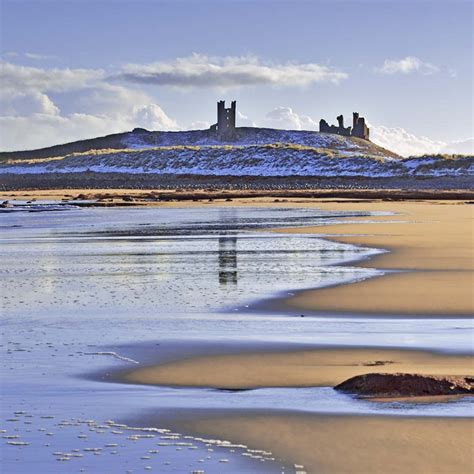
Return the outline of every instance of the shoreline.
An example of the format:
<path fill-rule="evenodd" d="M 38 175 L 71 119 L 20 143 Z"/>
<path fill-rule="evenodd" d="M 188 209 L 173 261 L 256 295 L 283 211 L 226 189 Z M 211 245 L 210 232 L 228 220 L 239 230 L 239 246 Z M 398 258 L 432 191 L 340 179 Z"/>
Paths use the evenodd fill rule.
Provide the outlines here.
<path fill-rule="evenodd" d="M 292 463 L 302 472 L 335 473 L 346 473 L 349 465 L 351 472 L 378 473 L 382 472 L 395 473 L 417 472 L 429 474 L 434 472 L 448 474 L 455 472 L 462 474 L 471 472 L 474 464 L 471 454 L 471 445 L 473 430 L 472 420 L 464 418 L 440 418 L 434 417 L 342 415 L 332 414 L 325 415 L 296 412 L 264 410 L 250 410 L 245 412 L 230 409 L 222 410 L 179 411 L 170 414 L 150 415 L 137 421 L 141 424 L 164 426 L 202 436 L 229 440 L 233 442 L 242 443 L 256 449 L 270 451 L 275 456 Z"/>
<path fill-rule="evenodd" d="M 338 209 L 376 211 L 393 211 L 396 215 L 371 217 L 369 223 L 366 218 L 343 218 L 341 223 L 325 226 L 277 229 L 272 231 L 287 234 L 308 234 L 335 241 L 363 247 L 382 249 L 388 251 L 346 265 L 387 271 L 386 274 L 355 282 L 327 287 L 296 291 L 294 296 L 271 299 L 257 306 L 270 312 L 282 307 L 287 311 L 312 312 L 337 315 L 355 314 L 368 316 L 437 317 L 457 317 L 472 318 L 474 314 L 474 299 L 471 291 L 474 286 L 474 260 L 472 220 L 474 216 L 474 210 L 471 206 L 458 202 L 433 202 L 366 203 L 320 203 L 320 209 Z"/>

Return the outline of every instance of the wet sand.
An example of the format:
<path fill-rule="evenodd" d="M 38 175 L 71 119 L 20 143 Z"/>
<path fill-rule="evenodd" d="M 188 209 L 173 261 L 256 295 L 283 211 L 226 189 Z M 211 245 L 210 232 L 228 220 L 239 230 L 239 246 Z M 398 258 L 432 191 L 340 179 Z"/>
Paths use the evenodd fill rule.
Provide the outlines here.
<path fill-rule="evenodd" d="M 355 264 L 364 267 L 398 272 L 355 283 L 300 292 L 293 297 L 275 301 L 272 306 L 285 310 L 374 314 L 437 316 L 472 316 L 474 312 L 474 229 L 473 224 L 474 206 L 457 202 L 373 202 L 369 203 L 319 204 L 322 209 L 337 209 L 379 211 L 392 211 L 398 215 L 371 218 L 375 223 L 352 223 L 319 227 L 305 227 L 303 232 L 317 234 L 340 242 L 389 250 L 389 252 Z M 302 228 L 278 230 L 285 233 L 302 233 Z"/>
<path fill-rule="evenodd" d="M 245 352 L 238 354 L 228 354 L 194 357 L 126 371 L 118 379 L 133 384 L 210 387 L 234 390 L 264 387 L 288 387 L 333 386 L 353 376 L 373 372 L 406 372 L 436 375 L 474 375 L 474 358 L 469 355 L 456 355 L 435 353 L 424 351 L 381 349 L 360 349 L 334 348 L 324 349 L 263 352 Z"/>
<path fill-rule="evenodd" d="M 377 224 L 357 223 L 308 228 L 282 229 L 278 232 L 330 234 L 332 239 L 357 245 L 386 249 L 390 251 L 355 265 L 399 271 L 394 273 L 360 282 L 328 288 L 304 291 L 291 298 L 273 300 L 274 308 L 301 311 L 393 314 L 450 317 L 460 315 L 472 315 L 473 251 L 472 219 L 474 207 L 459 202 L 376 202 L 354 203 L 317 202 L 309 204 L 325 209 L 384 211 L 396 212 L 396 216 L 369 218 Z M 474 465 L 472 446 L 474 427 L 471 419 L 428 418 L 424 417 L 324 416 L 309 414 L 266 412 L 243 413 L 223 412 L 202 416 L 193 412 L 184 420 L 173 420 L 183 429 L 214 437 L 245 443 L 260 449 L 266 449 L 287 460 L 304 465 L 308 472 L 344 473 L 348 472 L 433 473 L 472 472 Z M 384 349 L 319 349 L 321 350 L 271 353 L 253 353 L 200 357 L 137 370 L 124 375 L 126 380 L 133 383 L 205 386 L 233 389 L 264 387 L 332 386 L 354 375 L 372 372 L 405 372 L 444 375 L 472 375 L 474 371 L 473 356 L 438 354 L 421 351 L 404 351 Z"/>
<path fill-rule="evenodd" d="M 210 437 L 216 437 L 246 444 L 255 448 L 272 451 L 275 456 L 283 458 L 302 466 L 299 470 L 314 473 L 408 473 L 413 472 L 431 474 L 471 473 L 474 468 L 474 457 L 472 449 L 474 430 L 472 420 L 461 418 L 352 416 L 320 415 L 290 412 L 263 412 L 257 411 L 244 414 L 230 411 L 213 413 L 209 412 L 189 417 L 183 413 L 172 420 L 172 427 Z M 148 418 L 147 423 L 154 422 L 153 418 Z"/>

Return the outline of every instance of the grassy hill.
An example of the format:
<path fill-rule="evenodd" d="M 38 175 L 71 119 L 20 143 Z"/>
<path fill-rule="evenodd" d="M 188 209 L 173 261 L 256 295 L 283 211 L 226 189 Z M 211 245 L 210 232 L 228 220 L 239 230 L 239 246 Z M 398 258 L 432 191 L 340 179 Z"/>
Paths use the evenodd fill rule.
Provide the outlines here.
<path fill-rule="evenodd" d="M 378 178 L 397 177 L 458 177 L 471 177 L 474 173 L 473 157 L 443 155 L 403 158 L 368 141 L 353 137 L 306 131 L 279 130 L 263 128 L 237 128 L 238 138 L 231 142 L 219 142 L 214 133 L 208 130 L 169 132 L 150 132 L 142 129 L 30 151 L 6 152 L 0 154 L 0 173 L 5 174 L 98 173 L 145 174 L 166 175 L 283 177 L 287 176 L 350 177 Z"/>

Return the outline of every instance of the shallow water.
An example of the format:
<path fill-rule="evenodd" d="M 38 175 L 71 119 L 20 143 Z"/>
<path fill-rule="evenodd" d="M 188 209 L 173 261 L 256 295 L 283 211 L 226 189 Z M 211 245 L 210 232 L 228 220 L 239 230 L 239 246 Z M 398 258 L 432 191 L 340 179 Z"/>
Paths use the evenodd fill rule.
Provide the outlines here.
<path fill-rule="evenodd" d="M 344 216 L 371 216 L 361 213 L 334 213 L 305 209 L 208 208 L 204 209 L 85 209 L 47 212 L 14 212 L 1 215 L 0 273 L 2 285 L 2 409 L 1 417 L 3 465 L 7 472 L 32 472 L 33 460 L 36 472 L 121 472 L 150 469 L 154 472 L 190 472 L 201 469 L 211 472 L 281 472 L 282 463 L 277 460 L 253 458 L 243 449 L 218 446 L 192 439 L 192 446 L 181 446 L 183 437 L 171 442 L 158 439 L 168 434 L 152 432 L 155 438 L 128 438 L 136 432 L 107 425 L 105 421 L 125 419 L 152 410 L 190 408 L 272 408 L 321 412 L 453 416 L 472 416 L 472 403 L 467 399 L 430 405 L 410 404 L 381 404 L 358 401 L 327 388 L 291 389 L 264 389 L 235 393 L 204 389 L 179 389 L 106 383 L 87 378 L 85 374 L 147 362 L 144 347 L 154 348 L 162 358 L 209 350 L 209 344 L 226 344 L 232 348 L 267 343 L 406 347 L 473 353 L 472 324 L 469 320 L 411 320 L 320 317 L 302 317 L 298 314 L 278 315 L 249 312 L 245 307 L 261 298 L 301 289 L 371 277 L 381 272 L 339 264 L 367 257 L 380 251 L 326 241 L 309 235 L 281 235 L 264 231 L 271 227 L 332 224 Z"/>

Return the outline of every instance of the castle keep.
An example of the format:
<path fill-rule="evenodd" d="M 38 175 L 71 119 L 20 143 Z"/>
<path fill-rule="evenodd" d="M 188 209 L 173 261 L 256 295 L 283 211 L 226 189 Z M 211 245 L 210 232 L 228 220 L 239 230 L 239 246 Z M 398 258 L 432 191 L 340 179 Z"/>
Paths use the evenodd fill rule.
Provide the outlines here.
<path fill-rule="evenodd" d="M 225 107 L 225 102 L 226 101 L 222 100 L 217 103 L 217 123 L 211 126 L 211 130 L 217 132 L 217 136 L 219 140 L 234 140 L 236 137 L 236 131 L 235 127 L 236 119 L 236 101 L 232 101 L 230 109 Z"/>
<path fill-rule="evenodd" d="M 359 116 L 359 113 L 355 112 L 353 114 L 353 123 L 352 127 L 344 127 L 344 121 L 343 114 L 337 117 L 338 122 L 338 126 L 334 125 L 330 125 L 323 119 L 320 120 L 319 127 L 319 131 L 325 133 L 333 133 L 345 136 L 352 136 L 364 139 L 369 141 L 369 129 L 365 123 L 365 118 Z"/>

